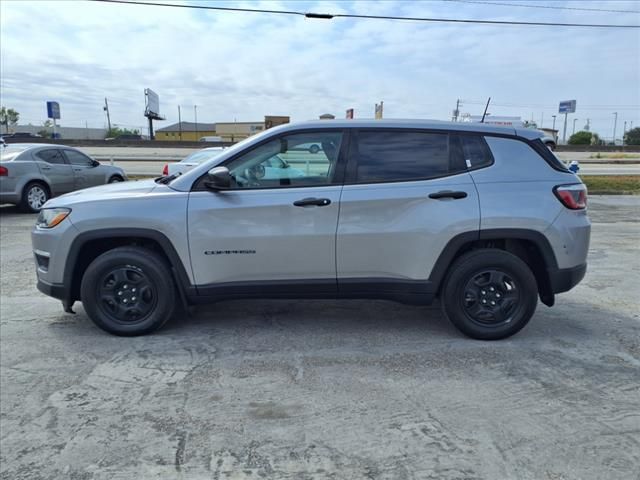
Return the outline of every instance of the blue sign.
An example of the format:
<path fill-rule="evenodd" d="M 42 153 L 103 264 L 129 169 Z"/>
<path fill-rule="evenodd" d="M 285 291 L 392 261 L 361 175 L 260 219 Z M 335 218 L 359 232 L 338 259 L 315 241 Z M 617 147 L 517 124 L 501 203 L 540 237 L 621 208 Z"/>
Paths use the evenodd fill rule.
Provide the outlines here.
<path fill-rule="evenodd" d="M 576 100 L 570 100 L 568 101 L 561 101 L 559 105 L 559 113 L 575 113 L 576 107 Z"/>
<path fill-rule="evenodd" d="M 53 119 L 60 119 L 60 107 L 58 102 L 51 101 L 47 101 L 47 112 L 48 118 Z"/>

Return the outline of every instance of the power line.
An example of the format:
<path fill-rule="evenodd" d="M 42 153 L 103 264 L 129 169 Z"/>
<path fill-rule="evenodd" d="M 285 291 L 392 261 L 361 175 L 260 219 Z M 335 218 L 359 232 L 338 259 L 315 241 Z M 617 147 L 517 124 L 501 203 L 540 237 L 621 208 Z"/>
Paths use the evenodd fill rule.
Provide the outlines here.
<path fill-rule="evenodd" d="M 275 10 L 209 6 L 201 5 L 179 4 L 149 2 L 122 0 L 91 0 L 98 2 L 150 6 L 182 8 L 234 12 L 291 15 L 302 16 L 307 18 L 320 19 L 346 18 L 363 19 L 391 20 L 408 21 L 416 21 L 439 23 L 460 23 L 490 25 L 511 25 L 534 26 L 575 27 L 600 28 L 640 28 L 640 25 L 590 24 L 562 23 L 552 22 L 537 22 L 463 19 L 416 17 L 383 16 L 373 15 L 343 14 L 325 14 L 285 10 Z"/>
<path fill-rule="evenodd" d="M 440 0 L 443 1 L 447 1 L 461 3 L 485 5 L 508 6 L 530 8 L 552 9 L 557 10 L 566 10 L 579 11 L 598 12 L 621 13 L 640 13 L 640 10 L 627 10 L 605 9 L 597 8 L 575 7 L 566 7 L 550 5 L 536 5 L 516 3 L 509 3 L 478 0 Z"/>

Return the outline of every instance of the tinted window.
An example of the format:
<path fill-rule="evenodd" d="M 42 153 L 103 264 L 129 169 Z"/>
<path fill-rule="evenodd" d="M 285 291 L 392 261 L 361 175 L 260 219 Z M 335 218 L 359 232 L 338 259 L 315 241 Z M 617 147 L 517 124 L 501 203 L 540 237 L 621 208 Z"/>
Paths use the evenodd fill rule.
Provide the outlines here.
<path fill-rule="evenodd" d="M 36 156 L 40 159 L 48 163 L 55 164 L 64 164 L 66 163 L 65 159 L 60 150 L 54 149 L 50 149 L 48 150 L 44 150 L 37 153 Z"/>
<path fill-rule="evenodd" d="M 437 177 L 449 174 L 455 170 L 450 167 L 449 142 L 449 135 L 444 133 L 360 131 L 357 146 L 357 169 L 356 178 L 358 182 L 397 181 L 416 180 Z"/>
<path fill-rule="evenodd" d="M 493 164 L 493 158 L 489 149 L 483 137 L 479 135 L 460 135 L 462 150 L 465 162 L 468 168 L 480 168 Z"/>
<path fill-rule="evenodd" d="M 65 150 L 65 154 L 69 160 L 71 164 L 76 165 L 86 166 L 90 166 L 94 163 L 90 158 L 76 151 L 72 150 Z"/>
<path fill-rule="evenodd" d="M 316 132 L 286 135 L 272 140 L 254 149 L 235 159 L 227 165 L 238 188 L 261 188 L 295 186 L 311 186 L 332 184 L 342 140 L 342 132 L 321 131 Z"/>

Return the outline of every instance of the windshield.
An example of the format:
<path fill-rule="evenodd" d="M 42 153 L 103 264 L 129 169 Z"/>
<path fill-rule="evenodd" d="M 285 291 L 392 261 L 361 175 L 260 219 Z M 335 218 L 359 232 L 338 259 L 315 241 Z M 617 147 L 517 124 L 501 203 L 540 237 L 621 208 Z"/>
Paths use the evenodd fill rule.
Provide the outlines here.
<path fill-rule="evenodd" d="M 195 163 L 200 164 L 219 155 L 223 150 L 222 148 L 213 150 L 213 149 L 202 150 L 198 151 L 191 154 L 178 163 Z"/>
<path fill-rule="evenodd" d="M 0 161 L 9 161 L 14 159 L 21 153 L 29 147 L 24 146 L 12 145 L 8 145 L 10 146 L 0 147 Z"/>

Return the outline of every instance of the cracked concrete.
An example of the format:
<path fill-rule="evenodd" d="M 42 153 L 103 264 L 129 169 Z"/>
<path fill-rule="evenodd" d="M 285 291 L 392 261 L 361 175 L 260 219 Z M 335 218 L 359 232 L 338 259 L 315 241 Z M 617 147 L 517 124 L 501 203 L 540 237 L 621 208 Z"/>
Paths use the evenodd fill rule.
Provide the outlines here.
<path fill-rule="evenodd" d="M 193 318 L 177 318 L 155 335 L 138 338 L 115 338 L 93 327 L 79 304 L 76 316 L 63 313 L 58 302 L 37 293 L 28 235 L 35 218 L 5 207 L 0 209 L 0 478 L 5 479 L 305 479 L 636 479 L 640 478 L 640 197 L 591 197 L 590 213 L 594 223 L 589 270 L 585 281 L 573 291 L 559 296 L 552 310 L 540 304 L 531 324 L 510 340 L 486 343 L 465 339 L 441 316 L 438 307 L 415 307 L 380 301 L 231 301 L 198 308 Z"/>

